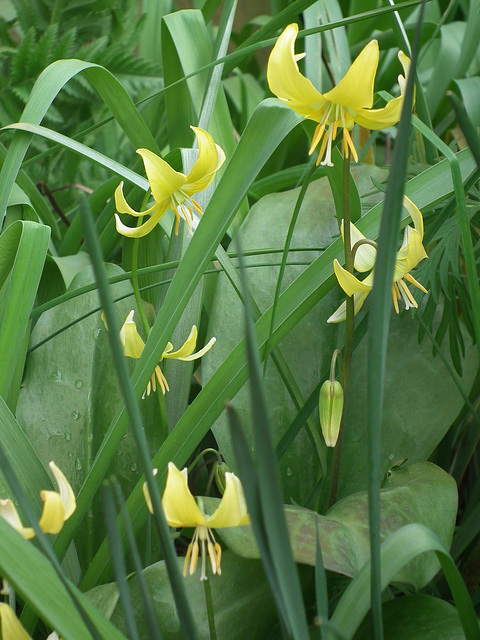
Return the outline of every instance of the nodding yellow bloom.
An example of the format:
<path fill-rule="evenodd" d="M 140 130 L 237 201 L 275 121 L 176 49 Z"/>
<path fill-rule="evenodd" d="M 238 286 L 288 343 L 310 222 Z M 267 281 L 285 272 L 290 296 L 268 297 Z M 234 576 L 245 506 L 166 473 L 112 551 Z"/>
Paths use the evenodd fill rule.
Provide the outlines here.
<path fill-rule="evenodd" d="M 406 309 L 418 306 L 405 281 L 409 282 L 427 294 L 427 290 L 409 273 L 421 260 L 428 257 L 422 243 L 423 239 L 423 219 L 420 211 L 408 197 L 404 196 L 403 203 L 413 222 L 414 228 L 408 225 L 405 229 L 403 243 L 396 257 L 392 290 L 392 296 L 395 309 L 399 314 L 398 300 L 403 299 Z M 369 275 L 362 281 L 342 267 L 335 258 L 334 263 L 334 271 L 340 285 L 347 294 L 354 297 L 354 310 L 355 314 L 359 311 L 373 286 L 374 276 L 374 269 L 377 252 L 375 247 L 370 244 L 361 244 L 355 252 L 354 263 L 355 269 L 360 272 L 370 271 Z M 344 302 L 326 322 L 333 323 L 345 320 L 346 316 L 346 303 Z M 365 236 L 351 223 L 351 243 L 352 249 L 360 240 L 365 240 Z M 343 220 L 342 222 L 342 237 L 343 235 Z"/>
<path fill-rule="evenodd" d="M 6 604 L 0 602 L 0 622 L 1 638 L 4 640 L 31 640 L 30 635 L 25 630 L 16 616 L 12 608 Z"/>
<path fill-rule="evenodd" d="M 409 59 L 401 50 L 398 55 L 406 77 L 398 76 L 401 95 L 389 101 L 383 108 L 373 109 L 374 82 L 379 59 L 378 41 L 374 40 L 367 44 L 350 67 L 342 80 L 332 89 L 324 94 L 320 93 L 307 78 L 300 73 L 297 63 L 305 54 L 295 54 L 295 42 L 298 32 L 298 24 L 289 24 L 279 37 L 271 53 L 267 68 L 267 78 L 270 89 L 281 101 L 301 115 L 318 123 L 309 151 L 310 155 L 321 142 L 317 164 L 332 166 L 331 157 L 332 143 L 336 137 L 338 128 L 343 128 L 342 152 L 345 158 L 351 155 L 357 163 L 358 157 L 350 133 L 355 123 L 370 130 L 384 129 L 399 121 L 410 63 Z"/>
<path fill-rule="evenodd" d="M 226 159 L 223 151 L 206 131 L 192 126 L 194 132 L 198 142 L 199 152 L 198 158 L 188 175 L 176 171 L 166 162 L 154 153 L 146 149 L 138 149 L 137 153 L 142 157 L 155 204 L 144 212 L 137 212 L 130 207 L 126 201 L 123 192 L 123 181 L 115 191 L 115 202 L 118 213 L 127 213 L 136 217 L 150 215 L 149 219 L 139 227 L 131 228 L 123 224 L 117 214 L 115 214 L 117 231 L 124 236 L 138 238 L 147 235 L 156 225 L 169 208 L 173 210 L 176 217 L 175 234 L 177 234 L 181 214 L 190 228 L 194 216 L 193 211 L 202 216 L 203 212 L 199 204 L 193 199 L 193 195 L 206 189 L 214 179 L 216 173 Z"/>
<path fill-rule="evenodd" d="M 49 467 L 55 479 L 59 492 L 43 490 L 39 493 L 44 503 L 42 514 L 39 523 L 40 528 L 44 533 L 57 534 L 62 528 L 64 523 L 72 514 L 75 510 L 76 506 L 76 500 L 72 488 L 64 475 L 54 462 L 50 462 Z M 28 527 L 23 527 L 19 514 L 11 499 L 0 500 L 0 516 L 5 520 L 26 539 L 30 539 L 35 536 L 34 528 Z"/>
<path fill-rule="evenodd" d="M 212 347 L 216 340 L 215 336 L 200 350 L 194 354 L 196 345 L 198 332 L 196 326 L 193 324 L 190 334 L 180 349 L 173 351 L 173 346 L 169 341 L 159 361 L 160 362 L 164 359 L 174 359 L 182 361 L 192 361 L 201 358 Z M 139 359 L 143 351 L 145 345 L 137 330 L 136 325 L 133 319 L 134 311 L 132 310 L 128 315 L 125 322 L 122 327 L 119 334 L 124 353 L 126 356 Z M 169 390 L 169 386 L 165 377 L 158 364 L 154 370 L 143 397 L 150 395 L 151 391 L 156 391 L 157 381 L 164 395 Z"/>
<path fill-rule="evenodd" d="M 188 487 L 187 469 L 179 471 L 171 461 L 168 465 L 168 473 L 166 485 L 162 500 L 162 506 L 168 525 L 175 528 L 194 527 L 195 531 L 191 542 L 188 547 L 184 563 L 183 575 L 193 575 L 196 570 L 199 555 L 201 555 L 201 580 L 206 580 L 206 558 L 207 552 L 213 574 L 221 575 L 221 546 L 216 542 L 212 529 L 241 526 L 251 523 L 248 513 L 242 485 L 238 477 L 229 472 L 225 472 L 225 490 L 219 505 L 212 515 L 204 515 L 201 499 L 195 500 Z M 146 482 L 143 484 L 143 490 L 148 509 L 153 513 L 151 499 Z"/>

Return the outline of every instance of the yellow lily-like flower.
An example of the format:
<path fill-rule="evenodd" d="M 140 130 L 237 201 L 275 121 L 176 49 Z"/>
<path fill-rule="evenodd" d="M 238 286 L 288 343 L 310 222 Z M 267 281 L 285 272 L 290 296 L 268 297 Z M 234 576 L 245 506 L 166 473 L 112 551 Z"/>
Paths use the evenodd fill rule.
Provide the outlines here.
<path fill-rule="evenodd" d="M 6 604 L 0 602 L 0 627 L 1 633 L 0 635 L 3 640 L 31 640 L 31 636 L 27 633 L 16 616 L 12 608 Z"/>
<path fill-rule="evenodd" d="M 402 298 L 406 309 L 418 306 L 405 281 L 405 280 L 427 293 L 426 289 L 409 273 L 421 260 L 428 257 L 422 243 L 423 239 L 423 219 L 420 211 L 408 197 L 404 196 L 403 203 L 413 222 L 414 228 L 408 225 L 405 229 L 403 243 L 396 257 L 392 290 L 392 296 L 395 309 L 399 314 L 398 300 Z M 377 252 L 375 247 L 370 244 L 360 244 L 355 252 L 354 266 L 357 271 L 362 272 L 370 271 L 369 275 L 362 281 L 342 267 L 335 258 L 334 263 L 334 271 L 340 285 L 347 294 L 354 297 L 354 310 L 355 314 L 359 311 L 373 286 L 374 276 L 374 269 Z M 343 321 L 346 317 L 346 303 L 344 302 L 326 322 L 333 323 Z M 353 249 L 357 242 L 365 240 L 365 236 L 351 223 L 351 245 Z M 342 222 L 342 237 L 343 235 L 343 220 Z"/>
<path fill-rule="evenodd" d="M 267 68 L 267 78 L 270 89 L 281 101 L 301 115 L 318 123 L 309 152 L 310 155 L 321 141 L 317 164 L 332 166 L 331 157 L 332 143 L 336 137 L 338 128 L 343 127 L 342 151 L 345 158 L 351 154 L 356 163 L 358 158 L 350 133 L 355 123 L 370 130 L 384 129 L 399 121 L 404 98 L 406 79 L 410 65 L 410 60 L 401 50 L 398 55 L 406 77 L 398 76 L 401 95 L 389 101 L 383 108 L 373 109 L 374 82 L 379 59 L 378 41 L 374 40 L 367 44 L 350 67 L 342 80 L 332 89 L 324 94 L 320 93 L 307 78 L 300 73 L 297 63 L 305 54 L 295 54 L 295 42 L 298 32 L 298 25 L 294 23 L 287 26 L 278 39 L 270 55 Z"/>
<path fill-rule="evenodd" d="M 216 338 L 212 337 L 208 343 L 200 350 L 194 354 L 196 345 L 198 332 L 196 326 L 193 324 L 190 334 L 180 349 L 173 351 L 173 346 L 169 341 L 160 359 L 159 363 L 164 359 L 174 359 L 189 362 L 200 358 L 215 344 Z M 128 315 L 125 322 L 122 327 L 119 334 L 124 353 L 126 356 L 139 359 L 144 349 L 145 345 L 137 330 L 136 325 L 133 319 L 134 311 L 132 310 Z M 156 392 L 157 381 L 164 395 L 169 390 L 169 386 L 165 377 L 158 364 L 157 365 L 144 393 L 143 397 L 150 395 L 152 389 Z"/>
<path fill-rule="evenodd" d="M 202 215 L 202 207 L 193 199 L 193 195 L 206 189 L 214 179 L 216 173 L 222 165 L 225 159 L 225 155 L 223 151 L 206 131 L 192 126 L 194 132 L 198 142 L 199 152 L 198 158 L 188 175 L 176 171 L 166 162 L 154 153 L 146 149 L 138 149 L 137 153 L 142 157 L 155 204 L 144 212 L 136 212 L 126 202 L 123 192 L 123 181 L 115 191 L 115 202 L 118 213 L 127 213 L 136 217 L 150 215 L 149 219 L 143 224 L 135 228 L 128 227 L 121 222 L 119 216 L 115 214 L 117 231 L 124 236 L 138 238 L 147 235 L 156 225 L 169 208 L 173 210 L 176 217 L 175 234 L 177 234 L 181 214 L 190 228 L 194 217 L 193 210 Z"/>
<path fill-rule="evenodd" d="M 168 465 L 168 473 L 165 490 L 162 499 L 162 506 L 167 523 L 170 527 L 195 527 L 195 531 L 191 542 L 188 547 L 184 563 L 183 576 L 195 574 L 199 554 L 202 558 L 200 580 L 206 580 L 206 553 L 209 557 L 212 573 L 221 575 L 221 548 L 215 539 L 212 529 L 240 526 L 250 524 L 250 519 L 248 513 L 242 485 L 238 477 L 229 472 L 225 472 L 225 490 L 219 505 L 212 515 L 206 516 L 203 512 L 203 505 L 199 498 L 199 505 L 188 488 L 188 477 L 186 468 L 180 472 L 171 461 Z M 152 503 L 147 484 L 143 483 L 143 491 L 148 510 L 153 513 Z M 158 472 L 155 468 L 154 475 Z"/>
<path fill-rule="evenodd" d="M 62 528 L 64 523 L 72 514 L 75 510 L 76 506 L 76 499 L 72 488 L 68 481 L 60 469 L 56 466 L 54 462 L 50 462 L 49 467 L 56 481 L 59 491 L 41 490 L 40 495 L 44 503 L 42 514 L 39 523 L 40 528 L 44 533 L 57 534 Z M 16 507 L 10 499 L 0 500 L 0 516 L 5 520 L 26 539 L 30 539 L 35 536 L 34 528 L 28 527 L 24 527 L 22 523 Z"/>

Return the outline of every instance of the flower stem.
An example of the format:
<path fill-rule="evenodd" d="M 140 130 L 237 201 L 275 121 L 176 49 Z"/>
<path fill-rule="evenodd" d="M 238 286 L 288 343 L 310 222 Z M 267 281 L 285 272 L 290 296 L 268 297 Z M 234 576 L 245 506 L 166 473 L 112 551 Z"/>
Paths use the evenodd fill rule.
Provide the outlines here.
<path fill-rule="evenodd" d="M 209 579 L 203 580 L 205 595 L 207 614 L 210 636 L 210 640 L 217 640 L 217 636 L 215 627 L 215 623 L 213 607 L 213 603 Z"/>
<path fill-rule="evenodd" d="M 132 259 L 132 284 L 136 302 L 145 332 L 147 339 L 150 330 L 150 326 L 146 316 L 140 294 L 140 290 L 138 280 L 138 254 L 139 238 L 133 238 Z M 142 203 L 141 211 L 145 210 L 150 194 L 150 190 L 148 190 Z M 144 217 L 139 217 L 137 220 L 137 227 L 141 226 Z"/>
<path fill-rule="evenodd" d="M 335 503 L 337 494 L 340 468 L 343 431 L 345 419 L 345 412 L 347 404 L 347 398 L 353 349 L 354 327 L 354 303 L 353 296 L 349 296 L 346 301 L 346 324 L 345 322 L 346 333 L 343 364 L 343 381 L 344 403 L 343 413 L 338 437 L 333 456 L 329 500 L 329 508 Z M 345 156 L 343 168 L 343 214 L 344 236 L 345 266 L 346 270 L 353 273 L 354 262 L 351 244 L 350 223 L 350 196 L 349 192 L 350 170 L 350 165 L 349 158 Z"/>

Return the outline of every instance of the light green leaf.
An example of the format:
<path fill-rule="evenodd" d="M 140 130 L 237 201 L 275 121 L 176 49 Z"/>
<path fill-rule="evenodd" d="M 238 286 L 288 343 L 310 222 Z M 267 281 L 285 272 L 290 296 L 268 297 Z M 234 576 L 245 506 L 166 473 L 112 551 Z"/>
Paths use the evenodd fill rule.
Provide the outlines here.
<path fill-rule="evenodd" d="M 208 577 L 212 595 L 217 637 L 232 640 L 244 640 L 247 623 L 250 640 L 263 640 L 275 624 L 276 620 L 275 606 L 260 562 L 241 558 L 226 551 L 222 556 L 222 575 Z M 146 568 L 143 573 L 154 602 L 155 610 L 164 640 L 181 640 L 183 636 L 177 616 L 166 569 L 163 561 Z M 87 597 L 108 616 L 111 620 L 124 634 L 126 630 L 121 604 L 114 584 L 107 584 L 98 587 L 87 593 Z M 210 640 L 205 604 L 204 584 L 200 581 L 197 567 L 197 574 L 185 578 L 184 583 L 188 599 L 192 607 L 199 636 L 203 640 Z M 136 578 L 132 574 L 129 584 L 140 637 L 146 639 L 148 631 Z M 183 565 L 183 557 L 178 562 Z"/>

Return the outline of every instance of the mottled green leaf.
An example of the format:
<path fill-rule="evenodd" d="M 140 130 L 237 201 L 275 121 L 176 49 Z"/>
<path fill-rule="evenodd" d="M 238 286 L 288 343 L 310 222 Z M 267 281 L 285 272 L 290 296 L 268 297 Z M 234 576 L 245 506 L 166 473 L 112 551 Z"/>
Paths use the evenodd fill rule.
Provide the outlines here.
<path fill-rule="evenodd" d="M 314 565 L 316 555 L 316 521 L 321 545 L 323 562 L 326 569 L 349 576 L 354 577 L 369 558 L 368 511 L 368 496 L 366 491 L 354 494 L 336 503 L 325 516 L 319 515 L 313 511 L 296 506 L 284 506 L 294 557 L 297 562 Z M 431 463 L 425 462 L 392 470 L 381 491 L 381 525 L 382 539 L 407 524 L 416 523 L 424 524 L 433 530 L 446 548 L 450 546 L 454 530 L 457 506 L 457 494 L 455 481 L 445 472 Z M 411 584 L 420 589 L 429 582 L 440 568 L 434 553 L 423 555 L 403 568 L 394 581 Z M 250 526 L 218 530 L 219 534 L 229 547 L 241 556 L 258 557 L 258 551 Z M 215 499 L 205 498 L 205 503 L 209 510 L 215 505 Z"/>

